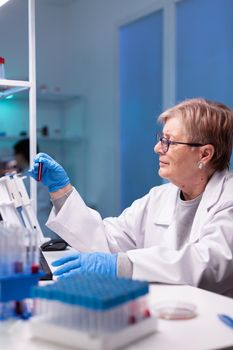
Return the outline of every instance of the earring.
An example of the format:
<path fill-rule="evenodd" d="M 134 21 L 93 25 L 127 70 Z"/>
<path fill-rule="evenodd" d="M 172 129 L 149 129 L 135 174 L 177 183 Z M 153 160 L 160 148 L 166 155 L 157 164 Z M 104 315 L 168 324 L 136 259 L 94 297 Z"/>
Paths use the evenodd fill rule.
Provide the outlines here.
<path fill-rule="evenodd" d="M 204 162 L 203 164 L 200 160 L 198 163 L 198 167 L 200 170 L 203 169 L 204 165 Z"/>

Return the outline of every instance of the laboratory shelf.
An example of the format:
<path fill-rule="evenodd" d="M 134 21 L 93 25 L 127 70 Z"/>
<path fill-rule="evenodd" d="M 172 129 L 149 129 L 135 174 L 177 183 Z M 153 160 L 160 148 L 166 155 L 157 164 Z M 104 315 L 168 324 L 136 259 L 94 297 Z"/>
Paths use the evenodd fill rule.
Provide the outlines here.
<path fill-rule="evenodd" d="M 66 137 L 61 136 L 55 137 L 57 136 L 52 137 L 48 136 L 49 137 L 38 137 L 37 140 L 39 142 L 79 142 L 83 139 L 82 138 L 81 136 L 70 137 L 68 136 Z M 11 135 L 13 136 L 8 135 L 10 136 L 0 136 L 0 142 L 17 141 L 23 139 L 28 138 L 28 135 L 22 136 L 17 136 Z"/>
<path fill-rule="evenodd" d="M 27 90 L 29 90 L 31 86 L 31 83 L 27 81 L 16 80 L 0 79 L 0 97 L 1 99 L 5 98 L 10 95 L 21 92 Z"/>
<path fill-rule="evenodd" d="M 61 136 L 62 137 L 58 136 L 60 137 L 38 137 L 37 139 L 38 141 L 53 142 L 58 142 L 56 141 L 65 142 L 77 142 L 81 141 L 82 137 L 81 136 L 69 137 L 70 136 L 65 137 Z"/>
<path fill-rule="evenodd" d="M 55 102 L 59 103 L 70 102 L 74 100 L 77 101 L 77 100 L 82 98 L 81 96 L 77 95 L 69 94 L 65 94 L 61 92 L 54 93 L 50 92 L 44 92 L 46 93 L 38 92 L 37 93 L 37 99 L 41 101 Z"/>
<path fill-rule="evenodd" d="M 21 136 L 0 136 L 0 142 L 3 141 L 3 142 L 6 141 L 17 141 L 17 140 L 25 138 L 26 136 L 25 137 Z"/>
<path fill-rule="evenodd" d="M 68 103 L 73 101 L 77 102 L 79 100 L 80 100 L 80 102 L 83 97 L 80 95 L 71 94 L 67 94 L 62 92 L 42 92 L 38 90 L 37 89 L 36 95 L 37 101 L 42 102 L 48 102 L 60 104 L 61 103 Z M 15 98 L 18 100 L 27 100 L 28 98 L 28 94 L 24 92 L 16 95 Z M 1 86 L 0 88 L 1 90 Z"/>

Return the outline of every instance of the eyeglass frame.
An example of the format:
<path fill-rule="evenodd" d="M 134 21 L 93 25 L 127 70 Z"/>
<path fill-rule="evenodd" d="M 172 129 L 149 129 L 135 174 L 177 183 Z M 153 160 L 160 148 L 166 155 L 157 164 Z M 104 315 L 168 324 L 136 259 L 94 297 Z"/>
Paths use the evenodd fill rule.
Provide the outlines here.
<path fill-rule="evenodd" d="M 161 142 L 161 147 L 164 153 L 167 153 L 170 147 L 170 145 L 180 144 L 182 145 L 186 145 L 192 147 L 200 147 L 204 146 L 204 144 L 198 143 L 183 142 L 177 141 L 172 141 L 165 137 L 160 133 L 157 133 L 156 135 L 158 143 L 159 142 Z"/>

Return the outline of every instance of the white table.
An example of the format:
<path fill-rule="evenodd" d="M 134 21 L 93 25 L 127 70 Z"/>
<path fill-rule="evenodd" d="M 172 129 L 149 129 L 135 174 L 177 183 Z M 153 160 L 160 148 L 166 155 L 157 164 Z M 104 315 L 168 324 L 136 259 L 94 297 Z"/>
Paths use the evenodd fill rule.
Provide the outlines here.
<path fill-rule="evenodd" d="M 152 350 L 156 349 L 161 350 L 201 350 L 216 349 L 230 347 L 233 349 L 233 330 L 221 322 L 217 317 L 218 313 L 228 314 L 233 316 L 233 299 L 221 296 L 220 295 L 189 286 L 177 286 L 157 284 L 150 285 L 150 292 L 149 296 L 151 304 L 155 306 L 158 302 L 171 300 L 195 303 L 198 313 L 197 317 L 189 320 L 169 321 L 159 319 L 158 331 L 150 336 L 143 339 L 127 347 L 128 350 Z M 30 340 L 25 337 L 26 331 L 26 321 L 23 325 L 21 321 L 0 322 L 0 350 L 66 350 L 61 346 L 37 340 Z M 58 252 L 48 252 L 46 256 L 47 261 L 50 262 L 58 257 Z M 59 256 L 66 254 L 68 252 L 59 252 Z"/>

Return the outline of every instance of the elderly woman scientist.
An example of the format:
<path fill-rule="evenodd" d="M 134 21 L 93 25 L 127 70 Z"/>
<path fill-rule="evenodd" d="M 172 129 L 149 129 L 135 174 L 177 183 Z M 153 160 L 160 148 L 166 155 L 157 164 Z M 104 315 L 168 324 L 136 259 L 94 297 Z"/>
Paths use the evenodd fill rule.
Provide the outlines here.
<path fill-rule="evenodd" d="M 118 217 L 101 218 L 98 212 L 87 207 L 77 191 L 71 186 L 70 181 L 64 169 L 46 154 L 40 153 L 36 156 L 30 175 L 37 179 L 39 161 L 43 163 L 42 181 L 48 187 L 54 206 L 47 223 L 49 227 L 71 244 L 78 252 L 55 261 L 54 265 L 59 267 L 54 273 L 63 277 L 79 273 L 93 272 L 112 276 L 116 275 L 157 282 L 176 284 L 188 284 L 233 297 L 233 174 L 228 171 L 233 141 L 233 111 L 225 105 L 200 98 L 187 100 L 166 111 L 160 115 L 159 119 L 163 124 L 163 130 L 154 149 L 159 157 L 159 175 L 170 182 L 153 188 L 143 197 L 137 200 Z"/>

